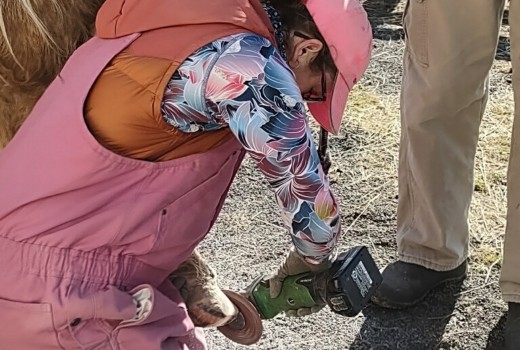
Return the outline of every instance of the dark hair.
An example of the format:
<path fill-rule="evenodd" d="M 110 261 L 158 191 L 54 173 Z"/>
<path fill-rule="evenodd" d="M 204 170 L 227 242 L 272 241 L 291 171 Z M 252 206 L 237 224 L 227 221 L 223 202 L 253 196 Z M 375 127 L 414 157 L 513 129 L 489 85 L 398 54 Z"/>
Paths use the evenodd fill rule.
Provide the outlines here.
<path fill-rule="evenodd" d="M 305 5 L 306 0 L 268 0 L 276 9 L 280 15 L 280 19 L 284 28 L 289 34 L 296 31 L 301 32 L 319 40 L 324 44 L 323 48 L 311 64 L 311 69 L 318 71 L 324 69 L 329 72 L 335 73 L 337 69 L 331 55 L 331 53 L 323 37 L 317 27 Z M 290 43 L 286 43 L 288 48 L 290 48 Z"/>

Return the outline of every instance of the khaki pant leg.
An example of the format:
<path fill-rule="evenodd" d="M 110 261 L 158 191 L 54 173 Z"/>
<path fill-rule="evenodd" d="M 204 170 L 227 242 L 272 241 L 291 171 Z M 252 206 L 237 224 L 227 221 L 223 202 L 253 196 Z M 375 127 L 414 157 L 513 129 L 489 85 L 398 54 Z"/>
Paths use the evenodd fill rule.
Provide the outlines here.
<path fill-rule="evenodd" d="M 510 161 L 508 171 L 508 205 L 506 234 L 504 244 L 504 258 L 500 283 L 501 288 L 503 295 L 505 301 L 520 303 L 520 5 L 519 0 L 511 0 L 510 5 L 509 21 L 511 27 L 510 35 L 512 47 L 511 57 L 513 68 L 513 83 L 515 106 L 515 110 Z"/>
<path fill-rule="evenodd" d="M 400 151 L 399 180 L 398 229 L 397 237 L 399 257 L 402 261 L 419 264 L 440 271 L 454 269 L 467 257 L 469 233 L 468 226 L 468 211 L 474 186 L 473 181 L 474 162 L 480 123 L 487 100 L 488 88 L 488 76 L 494 57 L 498 40 L 498 32 L 505 0 L 409 0 L 404 19 L 407 38 L 401 99 L 401 113 L 402 131 Z"/>

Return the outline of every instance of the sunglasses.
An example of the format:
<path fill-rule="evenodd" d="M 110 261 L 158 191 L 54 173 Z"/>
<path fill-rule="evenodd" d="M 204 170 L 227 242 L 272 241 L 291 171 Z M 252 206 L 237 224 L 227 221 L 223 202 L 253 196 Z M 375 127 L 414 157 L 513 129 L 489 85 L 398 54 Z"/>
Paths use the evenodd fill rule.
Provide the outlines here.
<path fill-rule="evenodd" d="M 326 101 L 326 94 L 327 96 L 326 89 L 326 80 L 325 71 L 324 67 L 322 68 L 321 85 L 322 85 L 321 96 L 312 96 L 311 94 L 307 94 L 303 95 L 302 96 L 305 102 L 311 103 L 316 102 L 322 102 Z M 309 40 L 313 39 L 313 38 L 301 32 L 295 30 L 294 35 L 304 39 Z"/>

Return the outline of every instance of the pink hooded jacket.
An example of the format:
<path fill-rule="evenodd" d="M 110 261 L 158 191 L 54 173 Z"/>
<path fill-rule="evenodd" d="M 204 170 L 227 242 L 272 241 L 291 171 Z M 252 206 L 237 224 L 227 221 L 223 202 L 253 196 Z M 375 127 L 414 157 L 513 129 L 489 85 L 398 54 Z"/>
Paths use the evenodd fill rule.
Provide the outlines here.
<path fill-rule="evenodd" d="M 203 339 L 197 335 L 179 293 L 166 278 L 187 258 L 213 225 L 244 154 L 238 141 L 233 139 L 210 151 L 164 162 L 154 163 L 122 157 L 103 148 L 87 129 L 83 114 L 84 103 L 97 77 L 117 54 L 128 47 L 136 52 L 169 59 L 177 64 L 191 52 L 181 43 L 188 42 L 197 47 L 224 35 L 247 30 L 269 35 L 270 31 L 255 0 L 232 0 L 224 2 L 178 0 L 175 7 L 167 0 L 107 0 L 98 17 L 99 35 L 113 39 L 94 38 L 77 50 L 37 104 L 29 117 L 12 141 L 0 154 L 0 275 L 2 279 L 0 286 L 0 348 L 33 349 L 89 348 L 104 349 L 192 349 L 205 347 Z M 175 35 L 167 42 L 157 42 L 166 33 Z M 178 16 L 179 3 L 191 3 Z"/>

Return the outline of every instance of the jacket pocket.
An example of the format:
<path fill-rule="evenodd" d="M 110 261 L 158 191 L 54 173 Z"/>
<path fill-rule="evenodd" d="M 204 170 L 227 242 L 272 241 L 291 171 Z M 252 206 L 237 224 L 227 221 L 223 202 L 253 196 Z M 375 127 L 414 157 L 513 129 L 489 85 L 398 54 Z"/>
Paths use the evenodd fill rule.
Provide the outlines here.
<path fill-rule="evenodd" d="M 89 350 L 93 349 L 100 350 L 107 350 L 112 349 L 110 339 L 110 334 L 115 327 L 115 325 L 110 325 L 108 321 L 101 319 L 87 319 L 83 320 L 78 318 L 73 320 L 58 331 L 58 337 L 61 346 L 66 349 L 76 349 Z"/>
<path fill-rule="evenodd" d="M 0 299 L 0 349 L 38 349 L 42 350 L 53 349 L 61 349 L 56 339 L 56 331 L 54 327 L 53 319 L 50 304 L 38 303 L 27 303 Z"/>
<path fill-rule="evenodd" d="M 68 324 L 59 327 L 58 333 L 61 349 L 102 350 L 151 349 L 177 350 L 183 348 L 182 344 L 186 343 L 195 336 L 193 324 L 189 318 L 185 305 L 177 290 L 171 285 L 169 281 L 165 281 L 170 287 L 171 292 L 166 295 L 153 286 L 146 284 L 138 286 L 129 292 L 113 287 L 97 292 L 82 300 L 87 304 L 95 299 L 95 303 L 91 303 L 91 316 L 84 319 L 71 315 Z"/>
<path fill-rule="evenodd" d="M 157 238 L 154 245 L 154 250 L 161 254 L 169 250 L 170 257 L 162 262 L 155 260 L 152 265 L 168 270 L 173 267 L 166 265 L 176 259 L 175 268 L 190 255 L 195 246 L 201 241 L 210 230 L 216 219 L 226 198 L 227 193 L 234 178 L 235 171 L 239 164 L 237 160 L 242 156 L 240 151 L 235 151 L 213 173 L 198 183 L 187 192 L 175 199 L 161 210 Z"/>
<path fill-rule="evenodd" d="M 429 24 L 428 21 L 428 0 L 407 0 L 406 6 L 403 15 L 403 27 L 405 35 L 407 53 L 416 61 L 424 67 L 429 66 L 428 47 L 429 46 L 428 39 Z"/>
<path fill-rule="evenodd" d="M 154 349 L 175 350 L 186 349 L 185 344 L 195 341 L 194 326 L 189 317 L 185 305 L 177 291 L 171 287 L 176 293 L 170 297 L 164 294 L 157 289 L 149 285 L 140 285 L 130 292 L 138 309 L 133 319 L 126 319 L 119 324 L 112 333 L 113 340 L 121 350 L 133 348 L 138 349 Z M 197 349 L 206 349 L 203 341 Z"/>

